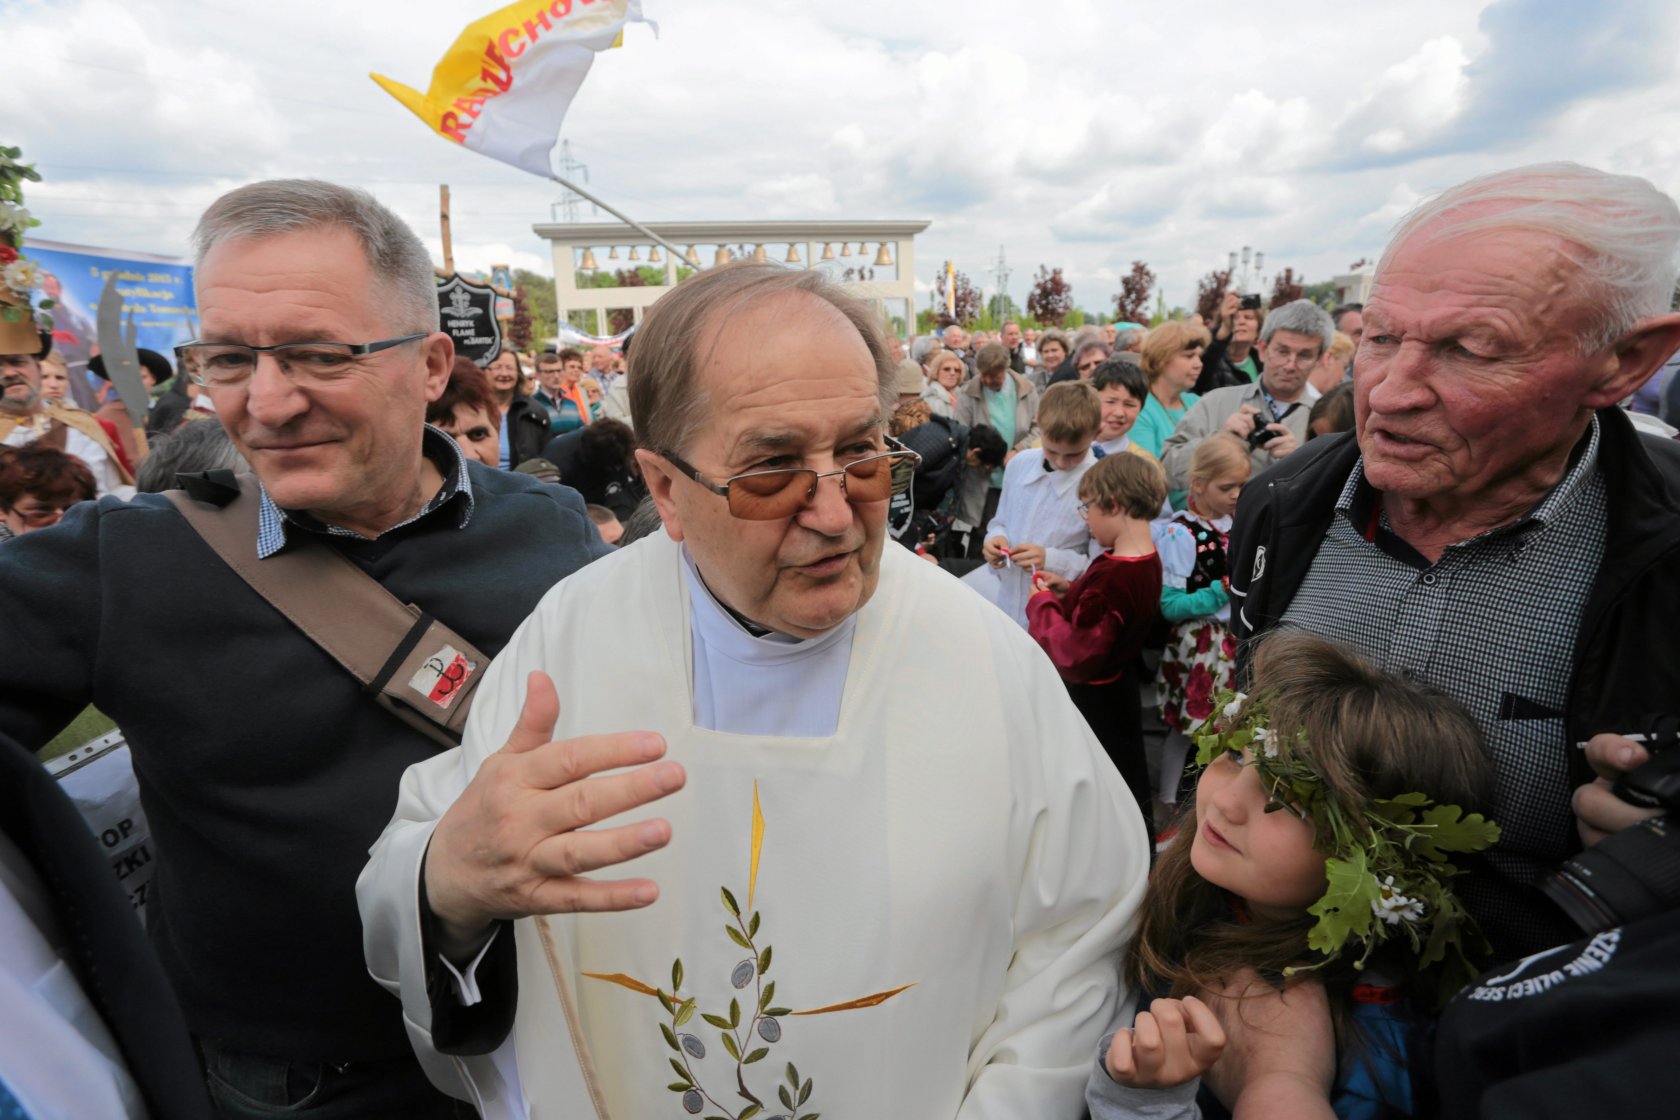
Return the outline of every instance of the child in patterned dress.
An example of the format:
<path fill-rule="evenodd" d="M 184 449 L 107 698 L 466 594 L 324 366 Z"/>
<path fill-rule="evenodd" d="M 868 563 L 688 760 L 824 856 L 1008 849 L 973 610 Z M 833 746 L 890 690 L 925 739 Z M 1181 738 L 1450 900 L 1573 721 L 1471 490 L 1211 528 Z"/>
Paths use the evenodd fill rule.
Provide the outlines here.
<path fill-rule="evenodd" d="M 1161 616 L 1171 627 L 1160 664 L 1157 689 L 1161 717 L 1168 731 L 1163 751 L 1159 787 L 1160 800 L 1172 805 L 1177 802 L 1189 741 L 1184 732 L 1210 715 L 1213 695 L 1234 685 L 1235 642 L 1229 627 L 1230 610 L 1226 550 L 1231 521 L 1240 493 L 1250 476 L 1249 451 L 1242 441 L 1224 432 L 1201 440 L 1192 457 L 1186 509 L 1161 525 L 1157 542 L 1163 573 Z"/>

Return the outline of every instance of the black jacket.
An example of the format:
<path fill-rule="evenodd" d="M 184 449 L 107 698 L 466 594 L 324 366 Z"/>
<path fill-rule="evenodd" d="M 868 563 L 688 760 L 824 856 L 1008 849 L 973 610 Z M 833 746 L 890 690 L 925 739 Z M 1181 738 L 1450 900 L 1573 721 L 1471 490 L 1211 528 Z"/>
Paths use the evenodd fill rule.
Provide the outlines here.
<path fill-rule="evenodd" d="M 508 407 L 506 415 L 511 454 L 510 467 L 516 467 L 530 459 L 542 457 L 543 451 L 549 440 L 549 414 L 545 408 L 529 397 L 516 395 Z"/>
<path fill-rule="evenodd" d="M 1203 367 L 1193 391 L 1202 396 L 1215 389 L 1233 385 L 1246 385 L 1252 383 L 1245 372 L 1236 368 L 1229 357 L 1230 336 L 1221 337 L 1214 335 L 1209 345 L 1203 352 Z M 1259 352 L 1258 339 L 1249 353 L 1258 371 L 1263 371 L 1264 364 Z"/>
<path fill-rule="evenodd" d="M 1680 444 L 1638 434 L 1618 407 L 1600 410 L 1600 461 L 1608 496 L 1608 529 L 1603 560 L 1593 590 L 1581 615 L 1565 717 L 1568 742 L 1581 742 L 1600 732 L 1634 729 L 1646 718 L 1680 704 L 1680 659 L 1670 654 L 1680 623 Z M 1233 630 L 1239 640 L 1239 671 L 1246 676 L 1249 641 L 1279 623 L 1304 579 L 1334 515 L 1334 506 L 1360 454 L 1353 433 L 1315 440 L 1267 471 L 1245 489 L 1238 507 L 1229 547 Z M 1576 785 L 1593 778 L 1580 750 L 1569 754 Z"/>

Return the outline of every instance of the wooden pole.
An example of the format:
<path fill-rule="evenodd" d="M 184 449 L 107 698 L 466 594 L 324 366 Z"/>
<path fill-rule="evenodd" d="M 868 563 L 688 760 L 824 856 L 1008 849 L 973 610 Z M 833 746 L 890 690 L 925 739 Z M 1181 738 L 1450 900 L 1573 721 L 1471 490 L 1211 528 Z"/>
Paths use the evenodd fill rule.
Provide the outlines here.
<path fill-rule="evenodd" d="M 450 197 L 448 184 L 440 184 L 440 217 L 443 263 L 444 273 L 452 276 L 455 272 L 453 257 L 450 218 Z"/>

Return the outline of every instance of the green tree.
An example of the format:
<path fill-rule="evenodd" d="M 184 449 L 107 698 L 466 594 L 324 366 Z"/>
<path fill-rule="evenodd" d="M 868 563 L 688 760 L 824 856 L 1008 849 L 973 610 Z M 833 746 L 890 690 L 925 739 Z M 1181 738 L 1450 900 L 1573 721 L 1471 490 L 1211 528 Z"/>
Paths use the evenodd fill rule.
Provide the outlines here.
<path fill-rule="evenodd" d="M 526 308 L 531 320 L 531 333 L 534 340 L 540 344 L 556 335 L 558 322 L 556 293 L 554 283 L 551 279 L 533 271 L 522 269 L 515 269 L 513 274 L 516 288 L 523 290 L 526 301 Z"/>

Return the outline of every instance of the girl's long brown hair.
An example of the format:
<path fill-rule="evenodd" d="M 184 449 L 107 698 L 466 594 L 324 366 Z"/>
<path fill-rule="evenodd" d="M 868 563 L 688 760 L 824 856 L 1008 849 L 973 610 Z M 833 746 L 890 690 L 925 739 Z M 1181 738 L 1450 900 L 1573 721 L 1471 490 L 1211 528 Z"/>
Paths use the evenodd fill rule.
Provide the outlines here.
<path fill-rule="evenodd" d="M 1485 812 L 1492 797 L 1494 774 L 1472 717 L 1454 700 L 1428 686 L 1387 674 L 1334 642 L 1297 632 L 1278 632 L 1263 640 L 1253 656 L 1254 691 L 1267 697 L 1270 724 L 1285 744 L 1296 742 L 1336 802 L 1351 809 L 1370 799 L 1419 790 L 1439 803 L 1457 804 L 1467 812 Z M 1140 926 L 1125 958 L 1125 975 L 1140 991 L 1178 997 L 1217 989 L 1248 967 L 1275 986 L 1283 986 L 1286 967 L 1314 962 L 1306 937 L 1315 920 L 1309 914 L 1290 921 L 1238 920 L 1230 894 L 1200 878 L 1189 859 L 1196 819 L 1193 793 L 1179 814 L 1179 836 L 1157 860 L 1140 912 Z M 1315 974 L 1328 985 L 1339 1036 L 1346 1037 L 1346 1000 L 1334 998 L 1354 979 L 1351 962 L 1337 960 Z M 1415 961 L 1384 961 L 1415 979 Z"/>

